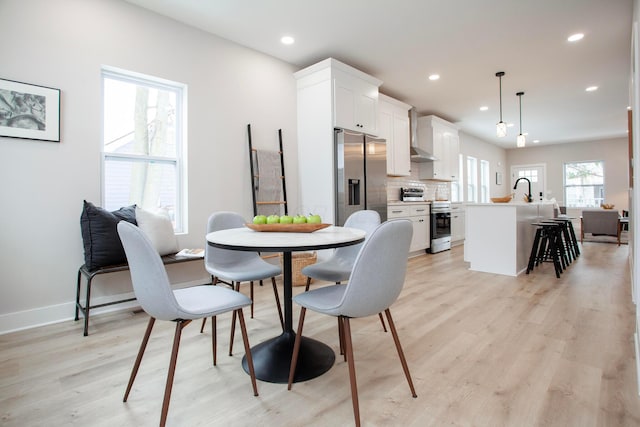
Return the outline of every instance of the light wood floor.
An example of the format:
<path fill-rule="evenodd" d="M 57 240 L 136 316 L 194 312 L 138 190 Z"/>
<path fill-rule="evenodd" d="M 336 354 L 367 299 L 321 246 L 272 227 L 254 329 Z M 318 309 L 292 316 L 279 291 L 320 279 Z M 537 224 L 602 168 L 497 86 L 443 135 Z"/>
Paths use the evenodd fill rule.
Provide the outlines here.
<path fill-rule="evenodd" d="M 634 309 L 630 296 L 627 246 L 585 242 L 582 255 L 558 280 L 547 263 L 532 274 L 515 278 L 467 271 L 461 246 L 440 254 L 411 258 L 405 289 L 392 309 L 419 398 L 412 399 L 390 336 L 382 331 L 377 317 L 354 320 L 352 324 L 362 420 L 365 426 L 640 426 L 640 412 L 633 347 Z M 158 321 L 128 403 L 121 400 L 147 320 L 145 313 L 128 311 L 93 317 L 89 337 L 82 337 L 82 322 L 71 322 L 0 336 L 0 413 L 2 426 L 154 426 L 158 421 L 174 324 Z M 211 366 L 210 332 L 199 334 L 199 325 L 191 324 L 184 331 L 167 425 L 180 426 L 347 426 L 353 423 L 347 368 L 341 357 L 326 375 L 297 385 L 287 392 L 286 385 L 258 382 L 260 397 L 253 397 L 249 378 L 241 368 L 242 344 L 238 336 L 234 357 L 226 355 L 230 315 L 220 317 L 218 367 Z M 279 329 L 271 287 L 257 288 L 255 319 L 247 319 L 252 345 L 276 334 Z M 338 349 L 335 319 L 308 312 L 304 333 Z M 293 308 L 296 325 L 299 308 Z"/>

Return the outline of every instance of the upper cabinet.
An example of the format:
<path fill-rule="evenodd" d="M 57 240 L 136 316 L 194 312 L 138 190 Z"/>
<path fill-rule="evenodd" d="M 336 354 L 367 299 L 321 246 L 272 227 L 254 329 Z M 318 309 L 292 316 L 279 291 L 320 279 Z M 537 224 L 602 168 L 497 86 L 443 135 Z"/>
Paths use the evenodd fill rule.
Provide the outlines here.
<path fill-rule="evenodd" d="M 447 181 L 456 181 L 459 177 L 459 138 L 457 126 L 436 116 L 431 115 L 418 118 L 417 138 L 419 147 L 433 154 L 438 160 L 421 164 L 419 175 L 421 179 L 427 179 Z"/>
<path fill-rule="evenodd" d="M 408 112 L 411 106 L 383 94 L 379 94 L 378 103 L 378 136 L 387 141 L 387 174 L 394 176 L 410 176 L 410 134 L 409 117 Z"/>
<path fill-rule="evenodd" d="M 333 70 L 334 106 L 334 121 L 335 127 L 358 131 L 372 135 L 378 135 L 377 123 L 378 111 L 378 86 L 377 79 L 373 82 L 369 78 L 364 78 L 360 75 L 354 75 L 339 69 Z"/>
<path fill-rule="evenodd" d="M 331 85 L 331 104 L 332 124 L 334 128 L 341 128 L 364 133 L 374 136 L 378 136 L 378 88 L 383 82 L 333 58 L 329 58 L 325 60 L 299 71 L 294 74 L 298 82 L 298 90 L 304 90 L 308 87 L 330 79 Z"/>

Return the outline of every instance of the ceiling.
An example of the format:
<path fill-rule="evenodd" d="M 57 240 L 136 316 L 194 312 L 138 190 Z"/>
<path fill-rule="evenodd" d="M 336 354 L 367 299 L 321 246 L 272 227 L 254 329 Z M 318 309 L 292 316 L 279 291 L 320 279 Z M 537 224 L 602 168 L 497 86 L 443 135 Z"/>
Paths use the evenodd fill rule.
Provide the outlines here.
<path fill-rule="evenodd" d="M 522 131 L 527 134 L 527 146 L 534 145 L 533 140 L 539 140 L 539 145 L 627 136 L 627 108 L 629 100 L 632 0 L 326 0 L 318 1 L 284 0 L 125 0 L 303 68 L 331 56 L 382 80 L 380 91 L 416 107 L 419 115 L 434 114 L 460 125 L 465 132 L 505 148 L 514 148 L 519 128 L 519 105 L 516 93 L 522 91 Z M 498 70 L 506 73 L 502 80 L 503 121 L 513 124 L 505 138 L 497 138 L 495 128 L 500 112 Z M 295 44 L 287 46 L 279 43 L 283 35 L 294 36 Z M 577 32 L 585 34 L 581 41 L 570 43 L 566 37 Z M 429 81 L 428 76 L 434 72 L 442 76 L 436 81 Z M 599 86 L 595 92 L 584 91 L 589 86 Z"/>

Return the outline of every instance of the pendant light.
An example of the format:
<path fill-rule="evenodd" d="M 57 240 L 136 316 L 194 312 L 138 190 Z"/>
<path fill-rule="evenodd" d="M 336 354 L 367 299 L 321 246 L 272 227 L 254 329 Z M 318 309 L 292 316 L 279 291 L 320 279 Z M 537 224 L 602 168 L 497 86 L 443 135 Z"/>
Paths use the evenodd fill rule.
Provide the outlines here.
<path fill-rule="evenodd" d="M 519 92 L 516 94 L 519 98 L 520 114 L 520 133 L 517 137 L 517 147 L 520 148 L 525 147 L 526 141 L 525 135 L 523 135 L 522 130 L 522 103 L 521 98 L 523 94 L 524 96 L 524 92 Z"/>
<path fill-rule="evenodd" d="M 503 122 L 502 117 L 502 91 L 501 80 L 505 73 L 501 71 L 496 73 L 496 76 L 499 77 L 499 89 L 500 111 L 500 121 L 497 123 L 496 128 L 497 137 L 501 138 L 506 136 L 507 132 L 507 128 L 506 123 Z"/>

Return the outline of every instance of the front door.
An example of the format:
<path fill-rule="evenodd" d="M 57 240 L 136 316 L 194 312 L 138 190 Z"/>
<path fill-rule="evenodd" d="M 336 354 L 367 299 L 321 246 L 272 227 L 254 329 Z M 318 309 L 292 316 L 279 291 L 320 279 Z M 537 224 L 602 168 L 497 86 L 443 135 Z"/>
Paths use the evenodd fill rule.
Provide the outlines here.
<path fill-rule="evenodd" d="M 546 197 L 545 191 L 546 191 L 545 181 L 546 173 L 546 164 L 535 164 L 533 165 L 515 165 L 511 167 L 511 188 L 513 188 L 518 178 L 527 178 L 531 183 L 531 190 L 533 201 L 538 201 Z M 521 180 L 518 184 L 516 189 L 512 190 L 515 194 L 514 201 L 522 201 L 525 196 L 529 191 L 528 184 L 525 180 Z"/>

